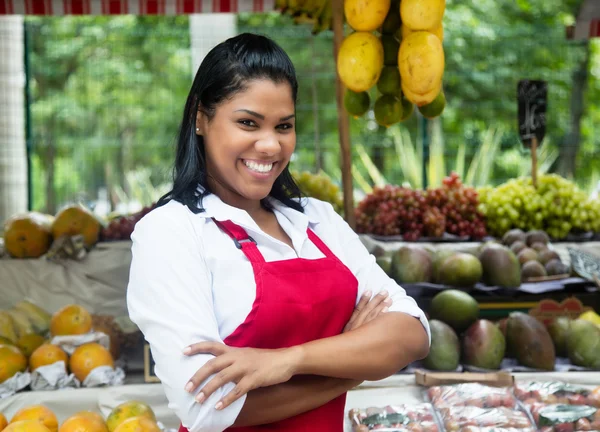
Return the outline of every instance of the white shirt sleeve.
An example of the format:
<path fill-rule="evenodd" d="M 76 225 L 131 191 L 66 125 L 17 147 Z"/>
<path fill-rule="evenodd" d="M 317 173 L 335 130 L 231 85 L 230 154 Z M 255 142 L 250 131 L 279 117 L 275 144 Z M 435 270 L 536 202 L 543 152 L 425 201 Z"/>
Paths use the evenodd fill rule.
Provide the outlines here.
<path fill-rule="evenodd" d="M 336 231 L 343 255 L 342 260 L 355 276 L 359 284 L 358 288 L 357 303 L 364 292 L 371 290 L 373 296 L 386 289 L 393 301 L 389 311 L 406 313 L 420 320 L 431 341 L 429 325 L 425 314 L 419 307 L 414 299 L 406 294 L 406 291 L 387 275 L 377 263 L 375 257 L 370 254 L 358 236 L 341 216 L 335 212 L 332 206 L 327 203 L 323 203 L 326 213 L 324 220 Z"/>
<path fill-rule="evenodd" d="M 204 261 L 202 245 L 198 242 L 192 218 L 187 214 L 188 209 L 178 204 L 170 203 L 151 212 L 138 223 L 132 236 L 132 261 L 127 296 L 127 300 L 130 317 L 138 326 L 151 346 L 152 354 L 156 364 L 155 372 L 160 379 L 171 408 L 190 432 L 221 432 L 231 426 L 239 414 L 245 401 L 245 396 L 221 411 L 214 410 L 215 404 L 235 386 L 231 383 L 221 388 L 201 404 L 195 403 L 194 396 L 183 389 L 189 380 L 213 355 L 184 356 L 181 351 L 190 344 L 203 341 L 223 342 L 220 338 L 213 308 L 210 273 Z"/>

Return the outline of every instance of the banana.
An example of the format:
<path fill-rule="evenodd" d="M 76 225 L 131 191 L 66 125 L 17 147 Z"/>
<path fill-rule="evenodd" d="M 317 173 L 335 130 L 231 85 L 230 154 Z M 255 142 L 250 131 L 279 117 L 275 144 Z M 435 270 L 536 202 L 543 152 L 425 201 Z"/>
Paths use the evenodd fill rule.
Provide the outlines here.
<path fill-rule="evenodd" d="M 9 314 L 5 311 L 0 311 L 0 336 L 9 340 L 15 343 L 18 339 L 18 336 L 16 332 L 13 320 Z"/>
<path fill-rule="evenodd" d="M 321 32 L 321 31 L 330 30 L 332 26 L 332 17 L 333 15 L 331 2 L 327 0 L 325 6 L 318 17 L 313 29 L 312 33 L 315 35 Z"/>
<path fill-rule="evenodd" d="M 32 324 L 36 333 L 44 335 L 49 329 L 51 319 L 51 315 L 46 311 L 40 307 L 28 301 L 22 301 L 14 306 L 15 309 L 20 311 L 24 313 L 28 316 L 29 320 Z"/>
<path fill-rule="evenodd" d="M 11 319 L 12 318 L 17 335 L 18 338 L 20 338 L 27 334 L 31 334 L 35 332 L 34 328 L 27 315 L 23 312 L 15 309 L 5 311 L 10 315 Z"/>

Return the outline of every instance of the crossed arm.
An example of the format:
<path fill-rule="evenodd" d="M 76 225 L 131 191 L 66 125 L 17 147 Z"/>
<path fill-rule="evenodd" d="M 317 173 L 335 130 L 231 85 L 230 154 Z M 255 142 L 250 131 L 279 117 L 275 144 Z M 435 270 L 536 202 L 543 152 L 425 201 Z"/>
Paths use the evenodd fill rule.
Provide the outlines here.
<path fill-rule="evenodd" d="M 185 354 L 211 353 L 216 357 L 207 363 L 191 379 L 187 389 L 192 392 L 211 375 L 216 374 L 201 390 L 196 399 L 201 403 L 220 387 L 229 382 L 235 382 L 237 386 L 216 405 L 215 409 L 222 409 L 247 393 L 247 399 L 233 427 L 239 427 L 271 423 L 300 414 L 323 405 L 351 389 L 365 380 L 378 380 L 393 374 L 411 362 L 427 356 L 429 346 L 427 333 L 418 319 L 400 312 L 382 313 L 384 296 L 376 296 L 374 300 L 362 299 L 344 332 L 338 336 L 318 340 L 287 349 L 275 350 L 263 350 L 247 348 L 231 348 L 219 343 L 205 342 L 191 345 Z"/>

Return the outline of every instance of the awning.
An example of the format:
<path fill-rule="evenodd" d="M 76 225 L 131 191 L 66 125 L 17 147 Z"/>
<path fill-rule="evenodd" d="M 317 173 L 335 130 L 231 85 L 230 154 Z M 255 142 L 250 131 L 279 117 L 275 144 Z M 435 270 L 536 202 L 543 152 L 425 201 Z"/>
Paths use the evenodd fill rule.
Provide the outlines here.
<path fill-rule="evenodd" d="M 274 10 L 274 0 L 0 0 L 0 15 L 53 15 L 57 16 L 66 15 L 121 15 L 125 14 L 142 15 L 173 15 L 205 13 L 265 12 Z"/>
<path fill-rule="evenodd" d="M 580 8 L 575 25 L 567 29 L 567 37 L 570 39 L 583 40 L 595 37 L 600 37 L 600 0 L 584 0 Z"/>

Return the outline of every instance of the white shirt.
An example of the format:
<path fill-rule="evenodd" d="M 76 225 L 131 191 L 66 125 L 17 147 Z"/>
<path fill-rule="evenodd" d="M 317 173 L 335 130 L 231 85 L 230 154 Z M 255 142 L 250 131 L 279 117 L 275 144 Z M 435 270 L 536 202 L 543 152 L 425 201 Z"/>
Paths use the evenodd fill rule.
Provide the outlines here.
<path fill-rule="evenodd" d="M 184 356 L 181 351 L 190 344 L 203 341 L 223 341 L 247 318 L 255 299 L 256 288 L 252 265 L 234 243 L 211 219 L 230 220 L 245 229 L 257 242 L 259 250 L 267 261 L 301 258 L 310 259 L 322 258 L 323 254 L 308 238 L 306 231 L 308 226 L 352 272 L 359 282 L 357 300 L 368 289 L 374 294 L 387 289 L 393 301 L 389 311 L 404 312 L 420 319 L 429 334 L 429 327 L 424 314 L 404 290 L 385 274 L 349 226 L 328 203 L 310 198 L 304 201 L 304 214 L 273 200 L 274 212 L 280 225 L 292 240 L 293 248 L 263 232 L 245 211 L 225 204 L 215 195 L 208 195 L 202 202 L 205 212 L 196 215 L 175 200 L 152 211 L 137 223 L 132 238 L 132 261 L 127 296 L 130 317 L 139 327 L 150 345 L 156 365 L 155 372 L 160 379 L 171 408 L 191 432 L 221 432 L 233 424 L 244 404 L 245 396 L 220 412 L 214 409 L 215 404 L 234 387 L 233 383 L 222 387 L 201 404 L 196 403 L 193 395 L 184 391 L 185 383 L 213 356 L 209 355 Z"/>

